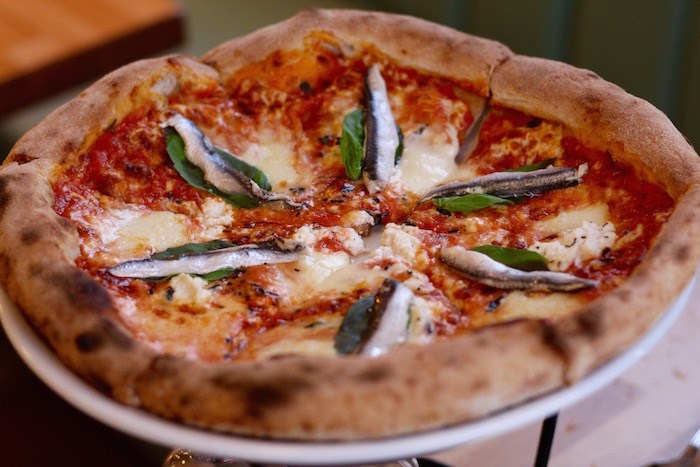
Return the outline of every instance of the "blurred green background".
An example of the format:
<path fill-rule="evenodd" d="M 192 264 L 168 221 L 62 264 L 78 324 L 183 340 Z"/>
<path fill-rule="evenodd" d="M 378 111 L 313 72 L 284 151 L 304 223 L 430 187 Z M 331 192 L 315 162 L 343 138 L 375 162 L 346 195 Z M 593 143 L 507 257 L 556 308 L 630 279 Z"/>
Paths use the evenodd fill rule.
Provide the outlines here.
<path fill-rule="evenodd" d="M 386 0 L 342 0 L 322 1 L 294 0 L 179 0 L 185 15 L 187 39 L 182 45 L 166 52 L 181 52 L 197 56 L 224 41 L 286 18 L 304 8 L 312 6 L 380 10 L 410 14 L 448 25 L 460 30 L 501 41 L 517 53 L 550 58 L 593 70 L 604 78 L 649 101 L 664 111 L 694 145 L 700 148 L 700 0 L 438 0 L 424 1 Z M 51 110 L 80 91 L 76 88 L 0 119 L 0 150 L 3 157 L 19 137 Z"/>

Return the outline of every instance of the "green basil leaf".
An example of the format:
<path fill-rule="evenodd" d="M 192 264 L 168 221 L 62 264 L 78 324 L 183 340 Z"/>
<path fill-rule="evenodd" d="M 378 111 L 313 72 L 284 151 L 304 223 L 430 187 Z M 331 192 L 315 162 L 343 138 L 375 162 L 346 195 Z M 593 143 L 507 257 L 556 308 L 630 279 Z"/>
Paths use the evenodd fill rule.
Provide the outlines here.
<path fill-rule="evenodd" d="M 395 156 L 394 163 L 395 165 L 398 164 L 403 154 L 404 146 L 404 136 L 400 128 L 397 123 L 396 127 L 398 138 L 399 143 L 395 152 Z"/>
<path fill-rule="evenodd" d="M 151 256 L 150 259 L 157 260 L 174 260 L 184 256 L 202 254 L 207 252 L 236 246 L 235 243 L 222 240 L 214 240 L 206 243 L 191 243 L 166 249 Z M 207 281 L 213 281 L 221 279 L 230 275 L 236 270 L 228 268 L 199 275 L 193 274 Z M 143 279 L 150 282 L 162 282 L 174 276 L 165 276 L 163 277 L 155 277 Z"/>
<path fill-rule="evenodd" d="M 513 201 L 495 196 L 486 194 L 469 194 L 461 196 L 433 198 L 432 201 L 435 206 L 445 209 L 451 212 L 470 212 L 498 205 L 509 205 L 514 204 Z"/>
<path fill-rule="evenodd" d="M 364 124 L 364 117 L 362 109 L 356 109 L 348 114 L 344 117 L 342 128 L 342 133 L 340 141 L 341 157 L 346 170 L 347 177 L 352 180 L 356 180 L 360 178 L 361 174 L 363 155 L 363 146 L 365 137 Z"/>
<path fill-rule="evenodd" d="M 206 243 L 190 243 L 179 246 L 166 249 L 151 256 L 150 259 L 159 260 L 171 260 L 180 258 L 184 256 L 200 254 L 225 248 L 236 246 L 237 244 L 223 240 L 214 240 Z"/>
<path fill-rule="evenodd" d="M 166 145 L 166 150 L 178 173 L 193 187 L 203 190 L 220 197 L 231 204 L 238 207 L 249 208 L 255 207 L 259 204 L 257 201 L 243 194 L 228 194 L 224 193 L 205 180 L 203 172 L 200 168 L 190 162 L 187 158 L 185 152 L 185 146 L 182 138 L 173 128 L 165 127 Z"/>
<path fill-rule="evenodd" d="M 491 258 L 507 266 L 525 271 L 548 270 L 548 264 L 547 259 L 538 253 L 530 250 L 506 248 L 494 245 L 484 245 L 471 248 L 473 250 L 485 254 Z"/>
<path fill-rule="evenodd" d="M 362 298 L 352 305 L 346 313 L 335 338 L 334 345 L 337 353 L 343 355 L 353 353 L 360 345 L 369 328 L 371 315 L 370 312 L 374 304 L 375 299 L 375 295 L 369 295 Z"/>
<path fill-rule="evenodd" d="M 215 281 L 229 276 L 235 272 L 235 269 L 227 268 L 219 270 L 204 274 L 197 276 L 207 281 Z"/>
<path fill-rule="evenodd" d="M 272 189 L 268 179 L 264 173 L 256 167 L 249 164 L 242 160 L 237 158 L 223 149 L 214 146 L 214 151 L 221 156 L 228 165 L 237 170 L 243 173 L 254 181 L 261 188 L 268 191 Z"/>
<path fill-rule="evenodd" d="M 557 158 L 555 157 L 531 164 L 525 165 L 517 168 L 509 169 L 505 170 L 505 172 L 530 172 L 536 170 L 547 168 L 548 166 L 553 165 Z"/>

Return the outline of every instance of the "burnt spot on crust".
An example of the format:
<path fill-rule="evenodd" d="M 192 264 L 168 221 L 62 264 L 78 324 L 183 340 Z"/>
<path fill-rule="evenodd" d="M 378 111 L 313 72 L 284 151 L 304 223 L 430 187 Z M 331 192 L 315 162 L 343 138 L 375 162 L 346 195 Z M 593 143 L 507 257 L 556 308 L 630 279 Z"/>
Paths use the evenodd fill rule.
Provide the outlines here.
<path fill-rule="evenodd" d="M 104 379 L 101 375 L 96 373 L 93 371 L 89 371 L 85 376 L 86 380 L 96 389 L 102 393 L 111 396 L 113 387 L 109 382 Z"/>
<path fill-rule="evenodd" d="M 602 322 L 603 318 L 602 317 L 603 310 L 601 306 L 597 305 L 593 305 L 585 312 L 578 315 L 576 319 L 581 331 L 584 336 L 594 339 L 601 335 L 603 329 Z"/>
<path fill-rule="evenodd" d="M 116 346 L 123 350 L 129 350 L 134 346 L 133 342 L 126 334 L 122 332 L 110 321 L 103 319 L 96 328 L 82 333 L 76 336 L 75 341 L 76 348 L 83 353 L 89 353 L 94 352 L 102 348 L 107 344 L 111 344 Z"/>
<path fill-rule="evenodd" d="M 306 379 L 294 377 L 282 377 L 274 380 L 256 381 L 241 378 L 225 373 L 220 373 L 211 379 L 212 384 L 221 388 L 227 392 L 238 392 L 244 402 L 245 412 L 248 416 L 259 419 L 264 418 L 265 412 L 281 408 L 291 403 L 297 393 L 307 390 L 312 386 Z"/>
<path fill-rule="evenodd" d="M 247 414 L 254 418 L 263 418 L 263 411 L 287 405 L 291 399 L 291 394 L 289 389 L 275 384 L 253 386 L 245 390 L 245 405 Z"/>
<path fill-rule="evenodd" d="M 599 96 L 595 94 L 585 94 L 579 99 L 581 107 L 585 109 L 588 116 L 592 122 L 596 122 L 600 120 L 600 116 L 601 112 L 600 108 L 603 103 L 603 99 Z"/>
<path fill-rule="evenodd" d="M 12 177 L 8 176 L 0 177 L 0 218 L 4 213 L 8 204 L 11 199 L 11 195 L 8 191 L 8 183 L 11 181 Z"/>
<path fill-rule="evenodd" d="M 490 383 L 486 378 L 481 377 L 472 381 L 469 385 L 468 392 L 473 393 L 478 393 L 489 389 Z"/>
<path fill-rule="evenodd" d="M 673 253 L 673 257 L 676 262 L 682 264 L 686 262 L 690 256 L 691 250 L 691 246 L 687 244 L 682 244 L 677 246 L 676 246 Z"/>
<path fill-rule="evenodd" d="M 62 147 L 62 150 L 64 154 L 70 154 L 74 152 L 77 148 L 77 145 L 75 141 L 71 140 L 66 140 L 68 141 L 65 141 Z"/>
<path fill-rule="evenodd" d="M 130 336 L 125 333 L 119 328 L 111 321 L 104 318 L 101 322 L 101 326 L 104 331 L 110 342 L 118 347 L 123 350 L 128 350 L 134 347 L 134 342 Z"/>
<path fill-rule="evenodd" d="M 362 382 L 377 383 L 381 381 L 389 378 L 392 376 L 393 372 L 390 366 L 386 365 L 374 365 L 364 370 L 357 375 L 357 379 Z"/>
<path fill-rule="evenodd" d="M 103 341 L 102 336 L 98 333 L 88 331 L 80 334 L 75 338 L 75 343 L 76 347 L 80 352 L 85 353 L 89 353 L 94 351 L 102 347 Z"/>
<path fill-rule="evenodd" d="M 565 343 L 561 337 L 556 331 L 553 326 L 551 322 L 547 320 L 541 320 L 539 322 L 541 326 L 541 330 L 543 342 L 549 347 L 559 354 L 564 357 L 567 355 Z"/>
<path fill-rule="evenodd" d="M 175 376 L 177 373 L 178 369 L 175 357 L 165 355 L 161 355 L 154 358 L 153 359 L 148 371 L 143 374 L 147 376 L 152 376 L 156 374 L 160 375 L 164 377 Z"/>
<path fill-rule="evenodd" d="M 57 290 L 62 290 L 67 294 L 69 302 L 79 309 L 89 309 L 98 312 L 105 312 L 114 309 L 112 300 L 108 292 L 97 282 L 82 270 L 75 269 L 71 269 L 67 271 L 59 271 L 49 274 L 46 281 L 55 286 Z"/>
<path fill-rule="evenodd" d="M 28 246 L 34 245 L 41 237 L 41 230 L 34 226 L 30 226 L 23 229 L 20 234 L 20 242 Z"/>
<path fill-rule="evenodd" d="M 3 253 L 0 253 L 0 277 L 1 277 L 6 281 L 9 276 L 10 264 L 10 260 L 8 256 Z"/>
<path fill-rule="evenodd" d="M 30 162 L 36 159 L 36 157 L 32 156 L 32 155 L 25 152 L 19 152 L 17 153 L 13 153 L 9 159 L 10 160 L 17 163 L 17 164 L 22 165 Z"/>
<path fill-rule="evenodd" d="M 628 290 L 616 290 L 616 295 L 619 300 L 624 303 L 629 301 L 632 297 L 632 293 Z"/>

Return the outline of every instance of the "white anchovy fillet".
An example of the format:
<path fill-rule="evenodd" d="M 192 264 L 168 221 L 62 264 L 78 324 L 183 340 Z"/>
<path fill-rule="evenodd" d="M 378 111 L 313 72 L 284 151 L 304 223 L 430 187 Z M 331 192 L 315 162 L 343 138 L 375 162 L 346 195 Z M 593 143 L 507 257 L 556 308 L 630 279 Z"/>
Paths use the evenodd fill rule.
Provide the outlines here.
<path fill-rule="evenodd" d="M 547 271 L 523 271 L 509 267 L 492 259 L 488 255 L 458 246 L 441 249 L 440 253 L 442 261 L 450 267 L 472 280 L 492 287 L 504 289 L 519 289 L 539 291 L 569 292 L 597 286 L 597 281 L 578 277 L 567 273 Z"/>
<path fill-rule="evenodd" d="M 472 124 L 467 131 L 464 138 L 464 143 L 459 148 L 455 157 L 455 164 L 459 165 L 468 160 L 471 155 L 478 145 L 478 138 L 485 119 L 491 109 L 491 107 L 487 101 Z"/>
<path fill-rule="evenodd" d="M 303 205 L 294 201 L 289 196 L 263 189 L 253 180 L 243 173 L 229 166 L 220 155 L 215 152 L 212 143 L 199 129 L 193 122 L 180 114 L 174 113 L 168 119 L 165 125 L 174 128 L 184 141 L 185 147 L 185 154 L 188 160 L 203 171 L 205 179 L 221 191 L 227 194 L 242 194 L 250 197 L 260 202 L 280 202 L 291 207 L 297 208 Z"/>
<path fill-rule="evenodd" d="M 413 292 L 407 287 L 397 280 L 388 278 L 383 283 L 376 295 L 369 335 L 360 348 L 360 354 L 372 356 L 378 356 L 389 350 L 394 345 L 404 342 L 408 337 L 408 328 L 410 316 L 409 308 L 413 297 Z"/>
<path fill-rule="evenodd" d="M 466 181 L 452 182 L 435 188 L 425 195 L 423 200 L 440 197 L 462 196 L 468 194 L 487 194 L 505 198 L 511 198 L 523 196 L 532 196 L 557 189 L 565 188 L 577 185 L 581 182 L 583 176 L 587 170 L 587 164 L 583 164 L 577 168 L 571 167 L 552 167 L 526 172 L 496 172 Z"/>
<path fill-rule="evenodd" d="M 128 261 L 109 268 L 109 273 L 116 277 L 145 278 L 165 277 L 178 274 L 196 274 L 201 275 L 220 270 L 296 261 L 300 259 L 304 246 L 300 243 L 289 240 L 276 240 L 276 241 L 257 244 L 249 244 L 219 249 L 201 253 L 186 254 L 173 259 L 148 259 Z"/>
<path fill-rule="evenodd" d="M 376 193 L 384 187 L 394 172 L 396 150 L 399 145 L 399 138 L 395 121 L 390 105 L 385 82 L 381 75 L 378 65 L 374 64 L 369 68 L 365 82 L 366 116 L 363 167 L 363 172 L 365 183 L 371 193 Z"/>

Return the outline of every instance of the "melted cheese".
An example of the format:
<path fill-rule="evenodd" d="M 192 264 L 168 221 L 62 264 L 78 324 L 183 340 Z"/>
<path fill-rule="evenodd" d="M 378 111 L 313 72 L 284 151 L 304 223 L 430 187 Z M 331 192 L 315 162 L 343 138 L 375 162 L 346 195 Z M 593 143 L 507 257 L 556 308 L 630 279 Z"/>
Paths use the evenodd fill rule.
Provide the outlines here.
<path fill-rule="evenodd" d="M 588 222 L 602 226 L 609 221 L 609 210 L 606 204 L 601 203 L 574 210 L 564 211 L 552 218 L 537 223 L 535 228 L 540 231 L 545 235 L 554 235 L 567 230 L 571 230 L 581 226 L 584 222 Z"/>
<path fill-rule="evenodd" d="M 299 354 L 332 357 L 336 355 L 334 343 L 335 336 L 342 320 L 341 316 L 312 317 L 276 327 L 252 339 L 247 347 L 239 357 L 244 358 L 264 359 L 292 354 Z"/>
<path fill-rule="evenodd" d="M 443 128 L 425 127 L 406 136 L 404 140 L 404 151 L 398 165 L 400 171 L 399 180 L 405 189 L 419 196 L 424 194 L 434 186 L 442 182 L 456 167 L 454 159 L 458 149 L 458 141 L 455 128 L 450 126 Z"/>
<path fill-rule="evenodd" d="M 169 280 L 169 286 L 173 289 L 172 300 L 175 304 L 181 304 L 190 305 L 203 308 L 207 305 L 211 297 L 212 293 L 208 288 L 208 283 L 203 279 L 186 274 L 178 274 Z"/>
<path fill-rule="evenodd" d="M 267 176 L 273 191 L 298 186 L 304 186 L 307 182 L 297 170 L 295 164 L 294 141 L 289 131 L 285 131 L 281 125 L 276 130 L 266 129 L 260 132 L 258 142 L 249 145 L 245 151 L 239 157 L 259 169 Z"/>
<path fill-rule="evenodd" d="M 580 227 L 561 232 L 556 239 L 544 242 L 535 242 L 530 248 L 548 259 L 550 269 L 561 271 L 568 269 L 573 264 L 580 267 L 583 262 L 600 256 L 603 250 L 607 248 L 612 248 L 617 237 L 614 227 L 610 222 L 600 226 L 592 222 L 584 221 Z"/>
<path fill-rule="evenodd" d="M 563 154 L 563 149 L 561 144 L 562 134 L 562 130 L 561 126 L 552 124 L 547 122 L 543 122 L 535 128 L 530 128 L 525 134 L 516 137 L 506 138 L 489 146 L 489 153 L 496 158 L 504 156 L 511 153 L 528 153 L 527 163 L 531 163 L 535 161 L 561 157 Z"/>
<path fill-rule="evenodd" d="M 189 222 L 186 216 L 166 211 L 149 211 L 144 208 L 129 206 L 108 211 L 92 223 L 96 233 L 94 242 L 86 243 L 85 248 L 95 254 L 103 250 L 107 251 L 111 259 L 122 260 L 145 256 L 151 253 L 187 243 L 188 239 L 186 232 Z"/>
<path fill-rule="evenodd" d="M 198 218 L 204 230 L 200 231 L 200 236 L 206 240 L 218 238 L 222 235 L 226 227 L 230 226 L 233 222 L 234 218 L 234 209 L 231 205 L 218 198 L 210 197 L 205 199 L 201 207 L 202 213 Z"/>
<path fill-rule="evenodd" d="M 423 247 L 419 239 L 412 234 L 419 229 L 415 227 L 393 224 L 387 224 L 381 236 L 381 245 L 390 247 L 393 253 L 420 268 L 426 267 L 430 260 L 426 251 Z"/>
<path fill-rule="evenodd" d="M 576 294 L 557 293 L 545 294 L 534 294 L 518 291 L 514 291 L 507 294 L 501 301 L 497 309 L 498 317 L 499 321 L 508 321 L 520 318 L 555 318 L 559 316 L 563 316 L 582 306 L 587 301 Z"/>

